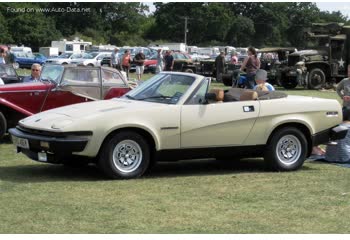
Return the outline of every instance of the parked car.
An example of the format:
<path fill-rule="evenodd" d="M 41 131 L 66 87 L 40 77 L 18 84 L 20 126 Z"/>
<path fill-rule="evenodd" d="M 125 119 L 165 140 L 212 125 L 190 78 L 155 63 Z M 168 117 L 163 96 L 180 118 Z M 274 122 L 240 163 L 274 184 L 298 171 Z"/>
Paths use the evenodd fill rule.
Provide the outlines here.
<path fill-rule="evenodd" d="M 101 62 L 104 57 L 109 57 L 111 56 L 111 52 L 90 52 L 82 58 L 77 59 L 73 59 L 71 62 L 71 64 L 81 64 L 87 66 L 101 66 Z"/>
<path fill-rule="evenodd" d="M 22 82 L 23 78 L 23 77 L 18 76 L 17 73 L 12 64 L 0 64 L 0 77 L 4 83 L 5 84 L 15 83 L 19 83 Z"/>
<path fill-rule="evenodd" d="M 46 64 L 43 68 L 41 76 L 41 81 L 17 84 L 0 85 L 0 138 L 4 136 L 8 128 L 15 126 L 20 119 L 42 111 L 71 104 L 96 100 L 105 99 L 109 99 L 115 97 L 119 97 L 130 90 L 131 88 L 124 76 L 118 70 L 101 67 L 91 67 L 63 65 L 58 65 Z"/>
<path fill-rule="evenodd" d="M 60 55 L 60 56 L 52 58 L 47 59 L 46 63 L 57 64 L 63 64 L 63 65 L 67 64 L 71 64 L 72 61 L 76 59 L 80 59 L 85 57 L 89 57 L 90 56 L 86 53 L 64 53 Z"/>
<path fill-rule="evenodd" d="M 41 65 L 45 64 L 45 63 L 47 59 L 45 56 L 37 56 L 32 53 L 18 52 L 13 52 L 14 59 L 12 60 L 14 61 L 13 65 L 15 69 L 22 68 L 31 68 L 32 64 L 37 63 Z"/>
<path fill-rule="evenodd" d="M 122 97 L 109 100 L 78 104 L 54 109 L 31 116 L 20 121 L 17 127 L 9 130 L 16 149 L 34 160 L 49 163 L 71 163 L 78 161 L 95 162 L 105 174 L 112 178 L 133 178 L 142 176 L 155 161 L 165 161 L 201 158 L 229 158 L 233 160 L 241 156 L 263 157 L 270 168 L 279 171 L 288 171 L 300 169 L 313 146 L 326 142 L 330 139 L 343 138 L 348 130 L 333 127 L 342 122 L 342 108 L 338 101 L 326 99 L 297 96 L 292 96 L 279 92 L 259 92 L 243 89 L 217 90 L 207 93 L 212 79 L 195 74 L 172 72 L 161 72 Z"/>

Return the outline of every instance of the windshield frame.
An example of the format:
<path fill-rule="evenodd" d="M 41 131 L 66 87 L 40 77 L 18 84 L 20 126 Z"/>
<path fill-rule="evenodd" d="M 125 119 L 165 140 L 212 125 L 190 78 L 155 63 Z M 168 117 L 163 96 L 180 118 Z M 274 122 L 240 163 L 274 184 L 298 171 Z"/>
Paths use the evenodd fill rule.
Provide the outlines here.
<path fill-rule="evenodd" d="M 181 75 L 165 73 L 159 73 L 148 80 L 136 88 L 126 94 L 121 98 L 138 101 L 143 101 L 156 103 L 169 104 L 175 105 L 180 103 L 184 101 L 184 99 L 188 97 L 188 92 L 192 89 L 195 84 L 197 79 L 195 76 Z M 175 91 L 176 92 L 169 94 L 163 94 L 159 91 L 163 86 L 167 87 L 165 80 L 170 82 L 177 77 L 184 77 L 184 83 L 188 77 L 187 81 L 190 81 L 189 84 L 181 84 L 184 88 L 177 90 L 176 87 L 181 86 L 176 83 L 173 85 L 174 89 L 168 88 L 164 88 L 170 92 Z M 159 93 L 156 95 L 153 93 Z"/>

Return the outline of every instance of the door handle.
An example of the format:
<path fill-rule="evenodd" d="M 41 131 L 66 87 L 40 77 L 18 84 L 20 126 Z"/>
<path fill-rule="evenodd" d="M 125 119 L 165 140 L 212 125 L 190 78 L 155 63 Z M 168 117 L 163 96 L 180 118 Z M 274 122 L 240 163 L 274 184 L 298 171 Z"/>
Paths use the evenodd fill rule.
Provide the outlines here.
<path fill-rule="evenodd" d="M 254 112 L 255 110 L 254 106 L 243 106 L 243 112 Z"/>

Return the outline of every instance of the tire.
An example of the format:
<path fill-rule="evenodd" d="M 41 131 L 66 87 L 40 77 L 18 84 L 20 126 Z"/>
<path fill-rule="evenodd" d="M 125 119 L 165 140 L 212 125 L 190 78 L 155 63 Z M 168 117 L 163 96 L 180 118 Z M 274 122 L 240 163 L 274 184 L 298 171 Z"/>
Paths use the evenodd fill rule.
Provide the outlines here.
<path fill-rule="evenodd" d="M 192 69 L 185 69 L 184 72 L 189 73 L 194 73 Z"/>
<path fill-rule="evenodd" d="M 314 68 L 309 72 L 308 81 L 308 88 L 316 90 L 321 88 L 324 86 L 326 79 L 325 72 L 324 74 L 323 70 L 318 68 Z"/>
<path fill-rule="evenodd" d="M 2 113 L 1 111 L 0 114 L 0 139 L 4 137 L 4 136 L 7 131 L 7 122 L 5 117 Z"/>
<path fill-rule="evenodd" d="M 90 63 L 91 64 L 89 64 L 86 66 L 93 67 L 94 67 L 94 65 Z"/>
<path fill-rule="evenodd" d="M 137 133 L 132 131 L 125 131 L 118 133 L 111 138 L 106 141 L 102 147 L 102 150 L 98 161 L 98 165 L 103 172 L 109 177 L 115 179 L 127 179 L 136 178 L 142 176 L 150 166 L 150 149 L 148 144 L 144 137 Z"/>
<path fill-rule="evenodd" d="M 282 80 L 281 78 L 281 85 L 286 89 L 294 89 L 296 86 L 297 88 L 298 82 L 296 78 L 287 78 Z"/>
<path fill-rule="evenodd" d="M 303 164 L 306 158 L 308 146 L 307 141 L 305 136 L 299 129 L 292 127 L 286 127 L 281 129 L 274 133 L 272 137 L 271 137 L 264 154 L 264 159 L 267 166 L 270 170 L 279 171 L 291 171 L 299 169 Z"/>

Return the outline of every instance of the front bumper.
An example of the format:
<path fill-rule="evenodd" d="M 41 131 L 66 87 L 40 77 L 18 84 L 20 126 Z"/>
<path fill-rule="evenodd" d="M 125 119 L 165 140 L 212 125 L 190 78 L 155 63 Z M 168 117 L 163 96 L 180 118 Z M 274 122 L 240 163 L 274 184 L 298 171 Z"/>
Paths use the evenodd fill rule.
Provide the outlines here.
<path fill-rule="evenodd" d="M 346 134 L 347 134 L 348 128 L 343 126 L 337 126 L 332 128 L 331 128 L 315 134 L 315 135 L 312 136 L 312 140 L 313 146 L 318 146 L 316 145 L 324 144 L 330 141 L 333 141 L 345 138 Z"/>
<path fill-rule="evenodd" d="M 44 132 L 39 133 L 18 127 L 9 129 L 9 132 L 12 138 L 22 139 L 27 140 L 28 146 L 26 147 L 20 146 L 15 144 L 18 152 L 21 152 L 26 155 L 33 160 L 54 163 L 62 163 L 66 161 L 70 157 L 74 156 L 74 153 L 83 151 L 87 144 L 92 133 L 90 132 L 73 132 L 57 134 L 54 133 Z"/>

